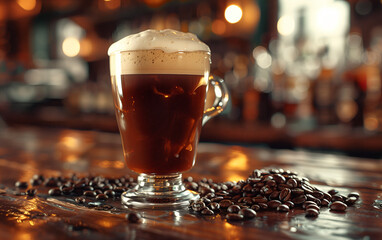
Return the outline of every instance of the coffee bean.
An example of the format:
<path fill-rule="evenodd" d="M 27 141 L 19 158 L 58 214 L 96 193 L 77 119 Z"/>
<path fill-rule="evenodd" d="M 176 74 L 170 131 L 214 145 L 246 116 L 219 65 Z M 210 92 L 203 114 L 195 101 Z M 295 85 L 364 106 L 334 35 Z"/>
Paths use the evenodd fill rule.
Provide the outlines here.
<path fill-rule="evenodd" d="M 284 201 L 282 202 L 288 201 L 291 197 L 291 190 L 288 188 L 284 188 L 280 193 L 279 197 L 280 201 Z"/>
<path fill-rule="evenodd" d="M 50 178 L 51 179 L 47 179 L 44 183 L 44 186 L 49 187 L 58 187 L 58 184 L 54 179 Z"/>
<path fill-rule="evenodd" d="M 330 205 L 330 209 L 334 211 L 341 211 L 341 212 L 346 210 L 347 209 L 347 205 L 344 203 L 340 201 L 336 201 L 334 202 Z"/>
<path fill-rule="evenodd" d="M 101 194 L 96 195 L 96 199 L 99 200 L 107 200 L 108 198 L 109 197 L 105 194 L 101 193 Z"/>
<path fill-rule="evenodd" d="M 260 193 L 264 195 L 268 195 L 272 193 L 273 191 L 271 187 L 267 185 L 265 186 L 263 186 L 260 191 Z"/>
<path fill-rule="evenodd" d="M 255 196 L 257 197 L 253 197 L 252 200 L 253 203 L 264 203 L 268 202 L 267 198 L 266 198 L 262 196 Z"/>
<path fill-rule="evenodd" d="M 257 214 L 256 211 L 252 210 L 254 209 L 245 208 L 243 209 L 241 209 L 238 213 L 238 214 L 243 216 L 244 218 L 249 219 L 255 218 Z"/>
<path fill-rule="evenodd" d="M 95 197 L 97 195 L 96 192 L 92 191 L 84 191 L 83 194 L 84 196 L 91 197 Z"/>
<path fill-rule="evenodd" d="M 73 193 L 74 188 L 70 187 L 63 187 L 61 190 L 64 195 L 69 195 L 72 191 Z"/>
<path fill-rule="evenodd" d="M 215 196 L 215 193 L 209 193 L 205 195 L 205 197 L 211 199 L 212 202 L 212 198 L 216 197 Z"/>
<path fill-rule="evenodd" d="M 39 179 L 32 179 L 34 178 L 30 179 L 30 184 L 33 186 L 37 186 L 41 185 L 42 181 Z"/>
<path fill-rule="evenodd" d="M 294 207 L 294 203 L 291 201 L 287 201 L 283 203 L 289 207 L 289 209 L 295 208 Z"/>
<path fill-rule="evenodd" d="M 320 208 L 315 204 L 310 204 L 308 205 L 307 205 L 305 209 L 307 210 L 312 208 L 318 211 L 320 211 Z"/>
<path fill-rule="evenodd" d="M 303 189 L 306 194 L 312 194 L 314 189 L 313 188 L 311 185 L 305 182 L 301 184 L 301 188 Z"/>
<path fill-rule="evenodd" d="M 15 182 L 15 187 L 22 189 L 24 189 L 28 188 L 28 183 L 24 181 L 19 181 Z"/>
<path fill-rule="evenodd" d="M 320 199 L 320 200 L 324 198 L 324 193 L 320 191 L 314 190 L 316 191 L 313 191 L 312 195 L 318 199 Z"/>
<path fill-rule="evenodd" d="M 115 196 L 117 194 L 112 190 L 107 190 L 103 192 L 105 193 L 103 194 L 105 194 L 109 197 L 111 198 Z"/>
<path fill-rule="evenodd" d="M 209 206 L 210 209 L 214 211 L 216 211 L 220 209 L 220 207 L 219 203 L 215 202 L 211 202 L 211 204 Z"/>
<path fill-rule="evenodd" d="M 35 196 L 37 192 L 37 189 L 33 188 L 32 189 L 28 189 L 26 192 L 27 195 L 31 197 Z"/>
<path fill-rule="evenodd" d="M 291 200 L 295 205 L 299 205 L 306 201 L 306 199 L 307 199 L 305 195 L 300 195 L 296 197 Z"/>
<path fill-rule="evenodd" d="M 255 211 L 256 211 L 260 210 L 260 206 L 257 204 L 255 204 L 251 206 L 251 209 Z"/>
<path fill-rule="evenodd" d="M 321 206 L 327 207 L 330 203 L 330 201 L 326 199 L 322 199 L 321 202 Z"/>
<path fill-rule="evenodd" d="M 302 204 L 302 208 L 305 209 L 307 205 L 313 205 L 311 204 L 316 205 L 318 205 L 313 201 L 306 201 Z"/>
<path fill-rule="evenodd" d="M 58 188 L 53 188 L 49 190 L 48 193 L 49 195 L 54 196 L 61 196 L 62 194 L 61 190 Z"/>
<path fill-rule="evenodd" d="M 211 210 L 208 208 L 204 208 L 201 212 L 202 215 L 214 215 L 215 213 Z"/>
<path fill-rule="evenodd" d="M 282 204 L 277 207 L 277 211 L 282 212 L 289 212 L 290 209 L 289 208 L 286 204 Z"/>
<path fill-rule="evenodd" d="M 311 209 L 307 209 L 305 212 L 305 216 L 308 217 L 316 217 L 320 214 L 319 213 L 316 209 L 310 208 Z"/>
<path fill-rule="evenodd" d="M 221 196 L 217 196 L 219 197 L 215 197 L 211 199 L 211 202 L 219 202 L 223 200 L 224 198 Z"/>
<path fill-rule="evenodd" d="M 269 200 L 275 200 L 279 199 L 280 191 L 274 191 L 269 195 L 268 199 L 269 197 Z"/>
<path fill-rule="evenodd" d="M 355 197 L 356 199 L 357 200 L 358 200 L 360 196 L 359 193 L 355 192 L 350 192 L 352 193 L 349 193 L 347 197 L 350 198 L 351 197 Z"/>
<path fill-rule="evenodd" d="M 338 193 L 338 191 L 334 189 L 330 189 L 332 190 L 328 191 L 329 194 L 333 196 L 334 195 Z"/>
<path fill-rule="evenodd" d="M 270 180 L 266 182 L 266 185 L 272 188 L 273 186 L 274 188 L 277 184 L 275 180 Z"/>
<path fill-rule="evenodd" d="M 332 195 L 331 195 L 328 193 L 323 192 L 324 196 L 322 197 L 330 202 L 332 199 Z"/>
<path fill-rule="evenodd" d="M 296 188 L 297 186 L 297 181 L 294 179 L 288 179 L 286 183 L 290 188 Z"/>
<path fill-rule="evenodd" d="M 133 212 L 126 214 L 125 219 L 126 217 L 126 220 L 130 223 L 139 223 L 143 220 L 140 218 L 142 218 L 140 214 L 138 213 Z"/>
<path fill-rule="evenodd" d="M 246 192 L 250 192 L 252 190 L 252 186 L 249 184 L 246 185 L 241 189 Z"/>
<path fill-rule="evenodd" d="M 198 212 L 202 210 L 206 207 L 205 203 L 203 201 L 199 201 L 199 200 L 191 204 L 192 210 Z"/>
<path fill-rule="evenodd" d="M 86 202 L 85 198 L 81 197 L 76 197 L 75 200 L 77 203 L 82 204 Z"/>
<path fill-rule="evenodd" d="M 293 188 L 295 189 L 291 189 L 291 192 L 293 196 L 297 196 L 302 195 L 304 194 L 304 190 L 300 188 Z"/>
<path fill-rule="evenodd" d="M 226 219 L 229 221 L 239 221 L 244 219 L 244 216 L 240 214 L 234 213 L 230 213 L 226 215 Z"/>
<path fill-rule="evenodd" d="M 273 176 L 273 180 L 278 184 L 283 183 L 287 182 L 286 181 L 285 177 L 280 174 L 274 174 Z"/>
<path fill-rule="evenodd" d="M 257 204 L 261 207 L 259 208 L 264 210 L 268 209 L 268 205 L 265 203 L 259 203 Z"/>
<path fill-rule="evenodd" d="M 280 204 L 281 206 L 281 202 L 278 200 L 272 200 L 267 203 L 269 208 L 274 209 L 276 209 Z"/>
<path fill-rule="evenodd" d="M 340 195 L 333 195 L 332 198 L 332 202 L 339 201 L 344 202 L 344 200 L 342 196 Z"/>
<path fill-rule="evenodd" d="M 350 196 L 352 197 L 348 197 L 345 201 L 345 202 L 349 207 L 349 205 L 353 205 L 357 200 L 358 199 L 354 196 Z"/>
<path fill-rule="evenodd" d="M 219 202 L 221 208 L 227 208 L 233 204 L 233 202 L 229 200 L 225 199 Z"/>
<path fill-rule="evenodd" d="M 227 209 L 228 212 L 233 213 L 238 213 L 239 212 L 241 208 L 237 205 L 230 205 Z"/>

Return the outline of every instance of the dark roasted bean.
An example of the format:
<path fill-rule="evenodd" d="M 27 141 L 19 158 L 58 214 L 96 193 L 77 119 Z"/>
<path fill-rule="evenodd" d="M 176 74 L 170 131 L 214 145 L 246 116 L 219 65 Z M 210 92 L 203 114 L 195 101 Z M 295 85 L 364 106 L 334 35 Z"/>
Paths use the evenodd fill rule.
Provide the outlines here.
<path fill-rule="evenodd" d="M 220 207 L 219 203 L 215 202 L 211 202 L 211 204 L 209 206 L 210 209 L 214 211 L 221 209 L 220 208 Z"/>
<path fill-rule="evenodd" d="M 39 179 L 32 179 L 34 178 L 30 179 L 30 183 L 32 186 L 36 186 L 41 185 L 42 181 Z"/>
<path fill-rule="evenodd" d="M 306 201 L 302 204 L 302 208 L 305 209 L 307 205 L 312 205 L 310 204 L 318 205 L 313 201 Z"/>
<path fill-rule="evenodd" d="M 138 223 L 142 221 L 141 216 L 139 213 L 132 212 L 127 214 L 126 215 L 125 217 L 126 219 L 129 223 Z"/>
<path fill-rule="evenodd" d="M 352 192 L 347 195 L 348 198 L 353 197 L 354 197 L 358 200 L 360 196 L 359 193 L 355 192 Z"/>
<path fill-rule="evenodd" d="M 221 208 L 227 208 L 233 204 L 233 202 L 227 199 L 225 199 L 219 202 Z"/>
<path fill-rule="evenodd" d="M 266 198 L 262 196 L 255 196 L 257 197 L 253 197 L 252 200 L 253 203 L 264 203 L 268 202 L 267 198 Z"/>
<path fill-rule="evenodd" d="M 284 188 L 280 193 L 279 197 L 280 201 L 284 201 L 282 202 L 288 201 L 291 197 L 291 190 L 288 188 Z"/>
<path fill-rule="evenodd" d="M 320 214 L 319 213 L 316 209 L 310 208 L 311 209 L 307 209 L 305 212 L 305 216 L 308 217 L 316 217 Z"/>
<path fill-rule="evenodd" d="M 328 193 L 323 192 L 324 195 L 323 198 L 328 200 L 330 202 L 332 199 L 332 195 L 331 195 Z"/>
<path fill-rule="evenodd" d="M 75 200 L 77 203 L 82 204 L 86 202 L 85 198 L 81 197 L 76 197 Z"/>
<path fill-rule="evenodd" d="M 328 191 L 329 194 L 333 196 L 334 195 L 338 193 L 338 191 L 334 189 L 330 189 L 332 190 Z"/>
<path fill-rule="evenodd" d="M 211 202 L 219 202 L 223 200 L 224 198 L 220 196 L 216 197 L 215 197 L 211 199 Z"/>
<path fill-rule="evenodd" d="M 294 207 L 294 203 L 291 201 L 287 201 L 283 203 L 289 207 L 289 209 L 295 208 Z"/>
<path fill-rule="evenodd" d="M 37 189 L 31 188 L 32 189 L 28 189 L 26 192 L 27 195 L 31 197 L 35 196 L 37 192 Z"/>
<path fill-rule="evenodd" d="M 292 179 L 288 179 L 286 183 L 290 188 L 296 188 L 297 186 L 297 181 L 296 180 L 291 178 Z"/>
<path fill-rule="evenodd" d="M 49 190 L 48 193 L 49 195 L 54 196 L 60 196 L 62 195 L 62 191 L 58 188 L 53 188 Z"/>
<path fill-rule="evenodd" d="M 215 193 L 216 196 L 225 196 L 229 194 L 227 191 L 222 190 L 220 191 Z"/>
<path fill-rule="evenodd" d="M 28 183 L 24 181 L 19 181 L 15 182 L 15 187 L 22 189 L 24 189 L 28 188 Z"/>
<path fill-rule="evenodd" d="M 215 193 L 209 193 L 205 195 L 205 197 L 211 199 L 215 197 Z"/>
<path fill-rule="evenodd" d="M 259 205 L 261 209 L 265 210 L 268 209 L 268 205 L 265 203 L 258 203 L 258 205 Z"/>
<path fill-rule="evenodd" d="M 318 210 L 316 211 L 320 211 L 320 207 L 318 205 L 314 204 L 310 204 L 308 205 L 307 205 L 305 209 L 307 210 L 312 208 Z"/>
<path fill-rule="evenodd" d="M 313 191 L 312 195 L 316 198 L 322 200 L 324 197 L 324 193 L 320 191 L 316 191 L 318 190 L 314 191 Z"/>
<path fill-rule="evenodd" d="M 282 212 L 289 212 L 290 209 L 289 208 L 286 204 L 282 204 L 277 207 L 277 211 Z"/>
<path fill-rule="evenodd" d="M 101 193 L 101 194 L 96 195 L 96 199 L 99 200 L 107 200 L 108 198 L 109 197 L 105 194 Z"/>
<path fill-rule="evenodd" d="M 83 194 L 85 196 L 91 197 L 95 197 L 97 195 L 95 191 L 84 191 Z"/>
<path fill-rule="evenodd" d="M 345 200 L 345 202 L 349 207 L 349 205 L 353 205 L 357 200 L 357 198 L 353 196 L 349 197 Z"/>
<path fill-rule="evenodd" d="M 252 190 L 252 186 L 249 184 L 246 185 L 241 189 L 246 192 L 250 192 Z"/>
<path fill-rule="evenodd" d="M 300 188 L 293 188 L 295 189 L 291 189 L 292 195 L 295 196 L 303 195 L 304 194 L 304 190 Z"/>
<path fill-rule="evenodd" d="M 258 204 L 255 204 L 251 206 L 251 209 L 257 211 L 261 208 L 260 207 Z"/>
<path fill-rule="evenodd" d="M 272 200 L 279 199 L 279 196 L 280 192 L 278 191 L 273 191 L 269 196 L 269 200 Z"/>
<path fill-rule="evenodd" d="M 266 182 L 266 185 L 270 187 L 275 187 L 277 184 L 275 180 L 270 180 Z"/>
<path fill-rule="evenodd" d="M 244 219 L 244 216 L 240 214 L 234 213 L 230 213 L 226 215 L 226 219 L 229 221 L 239 221 Z"/>
<path fill-rule="evenodd" d="M 61 190 L 64 195 L 68 195 L 72 192 L 73 192 L 74 189 L 71 187 L 62 187 Z"/>
<path fill-rule="evenodd" d="M 275 174 L 273 175 L 273 179 L 277 184 L 284 183 L 285 183 L 286 180 L 285 177 L 280 174 Z"/>
<path fill-rule="evenodd" d="M 340 195 L 333 195 L 332 198 L 332 202 L 339 201 L 344 202 L 344 200 L 342 196 Z"/>
<path fill-rule="evenodd" d="M 108 190 L 104 191 L 104 193 L 105 194 L 109 197 L 114 197 L 116 193 L 112 190 Z"/>
<path fill-rule="evenodd" d="M 330 209 L 334 211 L 341 211 L 341 212 L 346 210 L 347 209 L 347 205 L 344 203 L 340 201 L 336 201 L 334 202 L 330 205 Z"/>
<path fill-rule="evenodd" d="M 212 210 L 208 208 L 204 208 L 201 212 L 202 215 L 214 215 L 215 214 Z"/>
<path fill-rule="evenodd" d="M 326 199 L 322 199 L 321 202 L 321 206 L 327 207 L 330 203 L 330 201 Z"/>
<path fill-rule="evenodd" d="M 304 195 L 300 195 L 296 197 L 291 200 L 295 205 L 297 205 L 301 204 L 306 201 L 306 196 Z"/>
<path fill-rule="evenodd" d="M 255 210 L 247 208 L 243 208 L 245 209 L 241 209 L 238 213 L 240 215 L 245 216 L 243 217 L 247 219 L 251 219 L 255 217 L 256 217 L 257 214 Z"/>
<path fill-rule="evenodd" d="M 233 213 L 238 213 L 240 210 L 241 209 L 240 206 L 236 205 L 230 205 L 227 209 L 228 212 Z"/>
<path fill-rule="evenodd" d="M 281 202 L 278 200 L 272 200 L 267 203 L 269 208 L 274 209 L 276 209 L 280 204 L 281 206 Z"/>
<path fill-rule="evenodd" d="M 272 193 L 273 192 L 272 188 L 266 185 L 267 186 L 263 186 L 260 191 L 262 193 L 260 194 L 267 195 L 268 195 Z"/>
<path fill-rule="evenodd" d="M 243 203 L 251 205 L 253 203 L 252 198 L 253 197 L 244 197 L 242 201 Z"/>
<path fill-rule="evenodd" d="M 198 200 L 198 201 L 195 202 L 191 204 L 192 210 L 198 212 L 204 209 L 206 206 L 204 202 Z"/>

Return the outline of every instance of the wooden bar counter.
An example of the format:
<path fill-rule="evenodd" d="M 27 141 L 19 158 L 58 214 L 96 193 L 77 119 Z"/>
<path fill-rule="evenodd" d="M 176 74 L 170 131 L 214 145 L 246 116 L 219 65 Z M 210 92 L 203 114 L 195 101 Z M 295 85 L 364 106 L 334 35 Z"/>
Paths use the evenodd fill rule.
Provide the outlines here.
<path fill-rule="evenodd" d="M 377 159 L 366 159 L 319 153 L 313 153 L 302 151 L 277 150 L 208 143 L 199 143 L 197 162 L 191 171 L 184 173 L 184 177 L 191 176 L 196 181 L 204 178 L 211 179 L 216 182 L 245 180 L 254 169 L 271 168 L 281 168 L 291 170 L 309 179 L 314 186 L 326 192 L 334 188 L 345 195 L 351 192 L 358 192 L 360 196 L 359 200 L 344 212 L 334 212 L 327 208 L 321 208 L 319 216 L 315 218 L 306 218 L 303 209 L 297 207 L 286 213 L 269 210 L 258 211 L 254 219 L 232 222 L 228 221 L 220 214 L 208 216 L 193 213 L 187 209 L 170 211 L 162 210 L 141 210 L 142 220 L 139 224 L 126 221 L 125 214 L 131 211 L 121 206 L 119 199 L 108 199 L 100 204 L 110 208 L 99 207 L 100 202 L 94 198 L 86 197 L 87 204 L 77 203 L 72 196 L 52 196 L 48 194 L 49 187 L 41 185 L 32 187 L 29 181 L 36 173 L 46 177 L 101 175 L 107 177 L 136 176 L 125 167 L 119 135 L 114 133 L 44 128 L 17 127 L 0 129 L 0 239 L 40 239 L 169 239 L 382 239 L 382 161 Z M 16 181 L 28 181 L 28 188 L 20 189 L 15 186 Z M 32 188 L 37 188 L 36 196 L 29 196 L 23 193 Z"/>

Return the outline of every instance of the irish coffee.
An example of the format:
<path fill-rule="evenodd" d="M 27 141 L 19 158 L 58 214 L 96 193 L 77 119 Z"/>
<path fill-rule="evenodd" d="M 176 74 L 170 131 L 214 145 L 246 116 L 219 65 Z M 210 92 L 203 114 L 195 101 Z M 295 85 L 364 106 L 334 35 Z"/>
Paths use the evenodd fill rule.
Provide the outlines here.
<path fill-rule="evenodd" d="M 115 101 L 116 115 L 121 134 L 127 168 L 139 173 L 151 173 L 163 175 L 173 173 L 183 172 L 190 169 L 194 165 L 196 152 L 196 147 L 199 137 L 204 107 L 204 102 L 206 91 L 206 85 L 202 75 L 152 74 L 132 74 L 121 76 L 120 81 L 113 77 L 112 78 Z"/>

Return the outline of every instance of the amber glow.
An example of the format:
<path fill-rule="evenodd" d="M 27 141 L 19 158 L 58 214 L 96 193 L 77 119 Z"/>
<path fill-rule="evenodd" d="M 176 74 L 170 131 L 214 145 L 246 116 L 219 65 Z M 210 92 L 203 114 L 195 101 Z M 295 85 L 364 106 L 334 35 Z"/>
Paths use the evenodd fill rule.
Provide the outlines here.
<path fill-rule="evenodd" d="M 36 0 L 17 0 L 17 4 L 22 8 L 27 11 L 29 11 L 33 10 L 36 6 Z"/>
<path fill-rule="evenodd" d="M 218 35 L 223 35 L 225 33 L 226 29 L 225 22 L 221 20 L 217 19 L 213 21 L 211 28 L 212 28 L 212 32 L 213 32 Z"/>
<path fill-rule="evenodd" d="M 229 5 L 225 10 L 224 16 L 225 16 L 226 21 L 232 24 L 239 22 L 242 19 L 243 13 L 242 9 L 237 5 L 233 4 L 231 5 Z"/>

